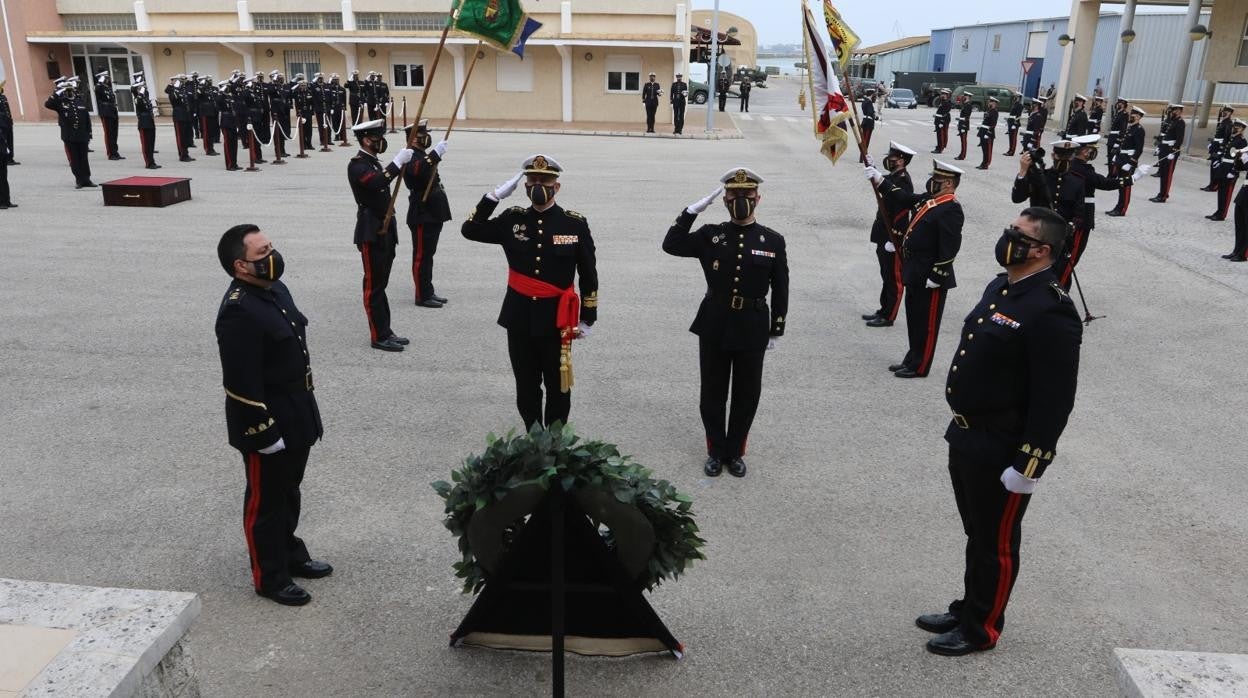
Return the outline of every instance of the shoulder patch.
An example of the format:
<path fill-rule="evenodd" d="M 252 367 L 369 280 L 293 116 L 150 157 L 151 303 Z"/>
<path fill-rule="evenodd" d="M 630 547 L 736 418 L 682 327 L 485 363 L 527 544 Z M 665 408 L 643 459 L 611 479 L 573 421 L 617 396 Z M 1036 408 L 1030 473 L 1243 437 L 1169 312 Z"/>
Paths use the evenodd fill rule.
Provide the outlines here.
<path fill-rule="evenodd" d="M 1057 282 L 1050 282 L 1050 288 L 1058 298 L 1059 302 L 1068 303 L 1073 305 L 1073 300 L 1065 289 Z"/>
<path fill-rule="evenodd" d="M 569 217 L 583 222 L 586 220 L 583 215 L 575 211 L 567 209 L 564 209 L 564 213 Z"/>
<path fill-rule="evenodd" d="M 233 287 L 228 293 L 223 305 L 230 306 L 236 306 L 241 304 L 242 300 L 246 293 L 241 287 Z"/>
<path fill-rule="evenodd" d="M 524 207 L 520 206 L 513 206 L 508 209 L 505 213 L 512 214 L 523 214 L 528 210 Z"/>

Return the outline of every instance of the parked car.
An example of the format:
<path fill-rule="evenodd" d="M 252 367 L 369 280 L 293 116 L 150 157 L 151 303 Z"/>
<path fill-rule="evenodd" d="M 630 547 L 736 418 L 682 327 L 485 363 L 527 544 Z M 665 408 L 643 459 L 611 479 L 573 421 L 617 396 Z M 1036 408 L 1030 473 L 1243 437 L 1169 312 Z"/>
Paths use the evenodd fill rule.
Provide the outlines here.
<path fill-rule="evenodd" d="M 743 77 L 747 77 L 755 86 L 762 87 L 766 87 L 767 73 L 765 70 L 757 68 L 750 68 L 742 66 L 737 68 L 733 81 L 735 83 L 740 83 Z"/>
<path fill-rule="evenodd" d="M 1000 109 L 1007 111 L 1012 103 L 1013 96 L 1019 93 L 1014 87 L 996 84 L 978 84 L 961 86 L 953 90 L 952 97 L 955 104 L 961 95 L 968 95 L 972 105 L 976 109 L 984 111 L 988 97 L 997 97 Z"/>
<path fill-rule="evenodd" d="M 689 83 L 688 100 L 693 103 L 701 105 L 706 103 L 709 97 L 709 87 L 706 83 L 690 80 Z M 734 83 L 728 91 L 729 97 L 739 97 L 739 93 L 733 89 L 737 85 Z"/>
<path fill-rule="evenodd" d="M 881 82 L 870 78 L 859 78 L 850 76 L 848 79 L 849 96 L 859 100 L 863 96 L 863 92 L 867 89 L 874 89 L 879 94 Z"/>
<path fill-rule="evenodd" d="M 916 109 L 919 104 L 912 90 L 905 88 L 894 88 L 889 95 L 887 102 L 887 107 L 893 108 L 912 109 Z"/>
<path fill-rule="evenodd" d="M 935 81 L 923 83 L 920 94 L 920 100 L 929 106 L 934 106 L 940 90 L 945 89 L 954 90 L 959 87 L 965 85 L 973 85 L 973 82 L 938 82 Z"/>

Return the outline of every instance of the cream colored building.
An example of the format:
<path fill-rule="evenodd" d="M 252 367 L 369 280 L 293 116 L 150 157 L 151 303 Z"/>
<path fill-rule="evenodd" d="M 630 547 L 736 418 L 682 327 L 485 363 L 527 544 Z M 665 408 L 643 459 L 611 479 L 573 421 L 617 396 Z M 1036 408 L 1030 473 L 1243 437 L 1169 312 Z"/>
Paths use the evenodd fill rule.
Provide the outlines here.
<path fill-rule="evenodd" d="M 756 29 L 750 21 L 738 15 L 720 10 L 718 32 L 726 34 L 735 28 L 731 35 L 740 42 L 740 46 L 725 46 L 724 51 L 731 59 L 734 67 L 746 66 L 753 67 L 757 66 L 758 42 Z M 710 30 L 713 22 L 713 10 L 700 10 L 692 11 L 692 26 Z"/>
<path fill-rule="evenodd" d="M 50 120 L 56 115 L 42 106 L 57 75 L 75 73 L 86 79 L 103 69 L 111 70 L 123 113 L 131 104 L 127 87 L 131 71 L 145 69 L 150 83 L 162 89 L 170 75 L 195 71 L 222 79 L 232 71 L 340 74 L 345 82 L 352 71 L 382 73 L 400 106 L 404 97 L 412 117 L 425 89 L 429 90 L 425 116 L 449 118 L 478 41 L 470 36 L 452 31 L 431 84 L 425 85 L 451 1 L 435 0 L 0 0 L 7 42 L 0 42 L 0 79 L 5 79 L 14 117 L 20 121 Z M 677 72 L 688 73 L 690 10 L 677 0 L 576 0 L 529 2 L 524 7 L 543 26 L 529 39 L 524 59 L 483 46 L 459 113 L 461 119 L 588 121 L 629 121 L 645 118 L 639 95 L 650 71 L 666 86 Z M 670 122 L 670 107 L 663 100 L 659 117 Z"/>

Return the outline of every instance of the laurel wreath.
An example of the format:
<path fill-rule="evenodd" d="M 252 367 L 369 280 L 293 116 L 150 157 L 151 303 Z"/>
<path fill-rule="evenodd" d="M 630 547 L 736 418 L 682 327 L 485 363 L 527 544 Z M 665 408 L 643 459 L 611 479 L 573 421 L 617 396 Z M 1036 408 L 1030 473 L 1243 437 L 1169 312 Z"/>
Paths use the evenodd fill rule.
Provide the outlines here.
<path fill-rule="evenodd" d="M 676 490 L 668 481 L 653 479 L 651 471 L 621 453 L 615 445 L 599 441 L 581 441 L 571 428 L 558 423 L 546 430 L 537 425 L 527 434 L 516 436 L 513 432 L 502 438 L 488 434 L 484 453 L 466 457 L 461 468 L 451 472 L 452 482 L 438 481 L 431 485 L 445 503 L 444 524 L 457 539 L 462 559 L 453 565 L 457 577 L 464 579 L 463 592 L 476 594 L 487 582 L 487 573 L 475 556 L 466 533 L 473 515 L 518 488 L 536 485 L 544 490 L 559 486 L 567 493 L 582 488 L 593 488 L 611 494 L 617 501 L 635 508 L 653 527 L 656 542 L 637 583 L 651 591 L 664 581 L 677 579 L 695 560 L 706 559 L 701 550 L 705 543 L 695 522 L 691 497 Z M 608 530 L 601 533 L 609 548 L 616 549 L 614 535 Z"/>

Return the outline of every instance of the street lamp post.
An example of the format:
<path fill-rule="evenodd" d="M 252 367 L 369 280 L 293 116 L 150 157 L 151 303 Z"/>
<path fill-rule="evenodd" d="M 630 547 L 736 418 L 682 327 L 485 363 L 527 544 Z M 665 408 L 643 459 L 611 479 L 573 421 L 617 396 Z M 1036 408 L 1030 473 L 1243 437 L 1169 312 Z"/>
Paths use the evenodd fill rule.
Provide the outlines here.
<path fill-rule="evenodd" d="M 1121 22 L 1120 42 L 1115 49 L 1115 54 L 1108 94 L 1109 105 L 1114 105 L 1122 92 L 1122 85 L 1128 53 L 1129 45 L 1136 37 L 1136 33 L 1132 28 L 1136 6 L 1136 0 L 1125 0 Z"/>
<path fill-rule="evenodd" d="M 712 20 L 711 43 L 711 49 L 708 64 L 708 92 L 709 96 L 706 111 L 706 123 L 705 130 L 707 134 L 713 133 L 714 107 L 717 98 L 718 66 L 718 54 L 719 44 L 718 39 L 719 17 L 719 0 L 715 0 Z"/>
<path fill-rule="evenodd" d="M 1183 152 L 1187 152 L 1193 138 L 1194 132 L 1197 126 L 1197 120 L 1200 107 L 1200 103 L 1205 81 L 1204 74 L 1207 56 L 1210 48 L 1207 43 L 1202 48 L 1202 56 L 1198 76 L 1200 87 L 1196 93 L 1192 111 L 1192 122 L 1187 131 Z M 1213 32 L 1200 23 L 1189 29 L 1189 37 L 1194 45 L 1203 40 L 1211 38 Z"/>

